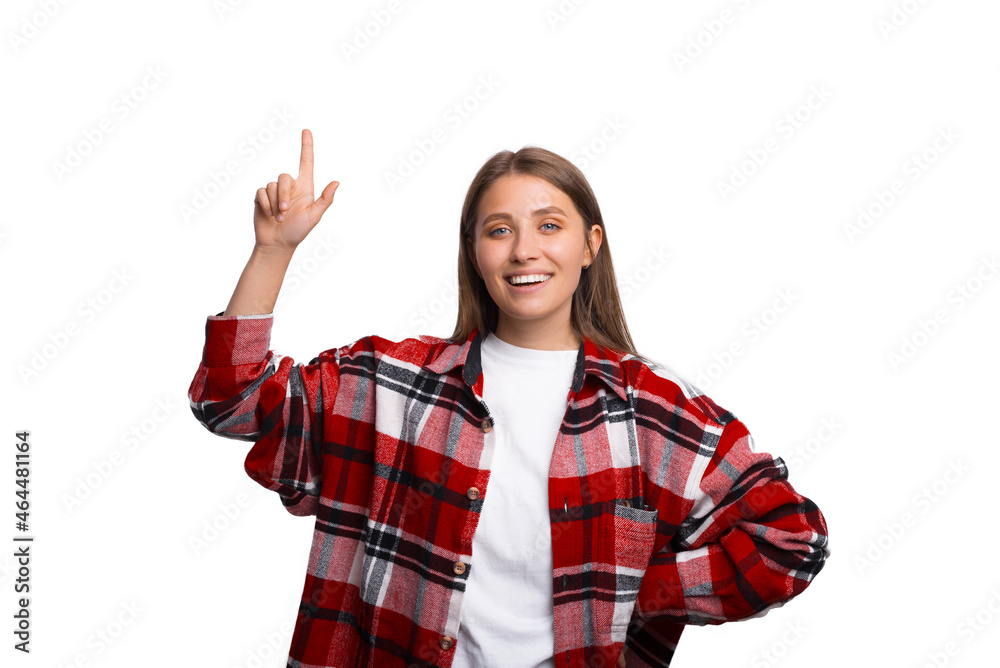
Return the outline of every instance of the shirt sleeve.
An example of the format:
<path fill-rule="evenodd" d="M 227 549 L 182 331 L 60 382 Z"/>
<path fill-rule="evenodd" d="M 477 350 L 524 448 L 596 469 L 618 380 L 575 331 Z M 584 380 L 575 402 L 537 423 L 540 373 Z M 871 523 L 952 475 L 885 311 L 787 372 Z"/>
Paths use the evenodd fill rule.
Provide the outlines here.
<path fill-rule="evenodd" d="M 245 458 L 245 470 L 249 477 L 266 488 L 277 492 L 288 513 L 299 516 L 316 515 L 320 495 L 324 412 L 333 406 L 340 386 L 342 357 L 361 352 L 367 339 L 339 348 L 325 351 L 305 365 L 269 349 L 274 314 L 224 316 L 220 313 L 207 318 L 202 358 L 188 391 L 190 406 L 196 418 L 212 433 L 228 438 L 256 442 Z"/>
<path fill-rule="evenodd" d="M 714 452 L 700 479 L 698 496 L 693 508 L 670 542 L 652 556 L 638 592 L 637 616 L 697 625 L 714 624 L 760 616 L 801 593 L 821 570 L 829 554 L 827 524 L 817 505 L 796 492 L 787 480 L 787 469 L 782 459 L 754 451 L 753 439 L 743 423 L 734 418 L 722 427 Z"/>

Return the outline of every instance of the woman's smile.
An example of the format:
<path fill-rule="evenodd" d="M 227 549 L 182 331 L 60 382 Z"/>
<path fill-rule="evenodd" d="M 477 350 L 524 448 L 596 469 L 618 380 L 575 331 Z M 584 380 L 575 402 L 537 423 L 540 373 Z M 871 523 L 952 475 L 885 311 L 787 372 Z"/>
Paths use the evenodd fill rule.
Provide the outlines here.
<path fill-rule="evenodd" d="M 511 290 L 517 294 L 525 294 L 536 291 L 546 285 L 552 275 L 550 274 L 530 274 L 526 275 L 518 275 L 507 277 L 506 281 L 511 285 Z"/>

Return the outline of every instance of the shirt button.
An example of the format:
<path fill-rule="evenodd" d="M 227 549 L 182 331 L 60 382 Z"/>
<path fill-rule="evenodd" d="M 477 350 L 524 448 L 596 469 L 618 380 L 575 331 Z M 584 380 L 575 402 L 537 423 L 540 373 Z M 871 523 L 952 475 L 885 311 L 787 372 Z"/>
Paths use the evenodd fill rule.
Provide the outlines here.
<path fill-rule="evenodd" d="M 467 495 L 469 499 L 474 500 L 478 498 L 479 494 L 479 490 L 475 487 L 470 487 L 467 491 Z"/>
<path fill-rule="evenodd" d="M 454 563 L 453 569 L 456 574 L 460 575 L 465 572 L 466 566 L 463 562 L 459 561 Z"/>
<path fill-rule="evenodd" d="M 485 418 L 481 424 L 482 429 L 486 434 L 492 430 L 492 422 L 491 418 Z"/>
<path fill-rule="evenodd" d="M 445 636 L 447 637 L 442 637 L 439 643 L 440 647 L 444 650 L 448 650 L 452 646 L 453 640 L 452 638 Z"/>

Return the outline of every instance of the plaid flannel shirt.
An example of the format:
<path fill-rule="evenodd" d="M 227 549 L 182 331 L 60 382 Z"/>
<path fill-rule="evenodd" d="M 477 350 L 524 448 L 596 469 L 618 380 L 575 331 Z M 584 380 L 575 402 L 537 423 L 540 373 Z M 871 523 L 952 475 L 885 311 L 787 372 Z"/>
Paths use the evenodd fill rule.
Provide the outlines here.
<path fill-rule="evenodd" d="M 315 517 L 314 536 L 287 664 L 291 667 L 451 667 L 466 581 L 477 560 L 471 550 L 479 513 L 490 496 L 489 469 L 495 442 L 494 421 L 482 397 L 481 337 L 475 329 L 461 344 L 426 335 L 397 342 L 373 335 L 321 353 L 304 366 L 269 349 L 273 314 L 207 317 L 203 357 L 189 388 L 190 408 L 210 433 L 254 443 L 245 459 L 246 474 L 278 495 L 289 514 Z M 827 526 L 818 506 L 791 488 L 784 461 L 757 450 L 745 425 L 664 365 L 617 354 L 584 338 L 551 461 L 548 487 L 553 567 L 555 666 L 614 666 L 622 651 L 628 668 L 668 667 L 684 624 L 715 624 L 758 616 L 803 592 L 829 556 Z"/>

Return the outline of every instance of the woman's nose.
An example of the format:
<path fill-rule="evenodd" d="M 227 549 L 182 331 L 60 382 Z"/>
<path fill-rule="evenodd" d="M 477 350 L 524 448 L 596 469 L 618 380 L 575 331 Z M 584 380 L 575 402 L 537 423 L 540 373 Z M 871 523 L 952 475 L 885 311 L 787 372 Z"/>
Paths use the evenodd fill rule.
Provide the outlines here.
<path fill-rule="evenodd" d="M 512 258 L 522 262 L 537 257 L 538 253 L 538 245 L 536 240 L 531 233 L 517 233 L 513 241 L 512 250 Z"/>

